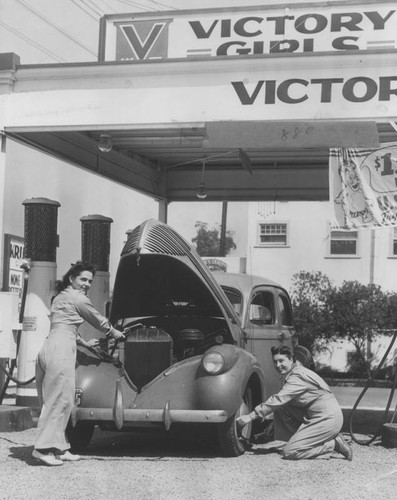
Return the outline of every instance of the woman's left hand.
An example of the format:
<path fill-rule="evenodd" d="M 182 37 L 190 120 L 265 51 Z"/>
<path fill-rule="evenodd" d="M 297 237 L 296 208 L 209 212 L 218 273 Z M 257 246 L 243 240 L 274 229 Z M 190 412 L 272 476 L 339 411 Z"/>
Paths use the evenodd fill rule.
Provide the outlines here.
<path fill-rule="evenodd" d="M 86 347 L 95 347 L 99 345 L 99 339 L 93 338 L 83 342 L 85 342 L 85 344 L 82 344 Z"/>
<path fill-rule="evenodd" d="M 115 340 L 120 340 L 125 339 L 125 337 L 124 333 L 114 328 L 112 328 L 111 333 L 112 338 Z"/>
<path fill-rule="evenodd" d="M 236 419 L 236 424 L 241 428 L 243 427 L 252 421 L 251 417 L 248 415 L 242 415 Z"/>

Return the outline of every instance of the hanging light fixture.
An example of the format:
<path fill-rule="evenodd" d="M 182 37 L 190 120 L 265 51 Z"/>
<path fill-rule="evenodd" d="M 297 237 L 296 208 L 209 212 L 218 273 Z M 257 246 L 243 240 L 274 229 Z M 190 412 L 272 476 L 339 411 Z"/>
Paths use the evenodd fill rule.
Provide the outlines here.
<path fill-rule="evenodd" d="M 253 175 L 252 166 L 250 159 L 248 155 L 245 150 L 240 148 L 239 151 L 239 156 L 242 167 L 246 170 L 252 175 Z"/>
<path fill-rule="evenodd" d="M 105 153 L 110 152 L 113 146 L 111 136 L 108 134 L 100 134 L 100 136 L 98 142 L 98 148 L 101 152 Z"/>
<path fill-rule="evenodd" d="M 207 192 L 207 188 L 204 181 L 205 168 L 206 160 L 204 159 L 202 163 L 202 176 L 201 181 L 197 188 L 196 195 L 197 198 L 202 200 L 207 198 L 208 193 Z"/>

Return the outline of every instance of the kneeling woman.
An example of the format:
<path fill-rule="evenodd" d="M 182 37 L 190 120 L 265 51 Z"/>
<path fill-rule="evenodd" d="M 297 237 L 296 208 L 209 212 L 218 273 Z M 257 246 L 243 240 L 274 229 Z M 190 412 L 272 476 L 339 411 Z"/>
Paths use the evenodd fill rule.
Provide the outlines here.
<path fill-rule="evenodd" d="M 341 453 L 348 460 L 352 460 L 352 449 L 344 440 L 340 433 L 343 423 L 343 415 L 340 407 L 334 395 L 324 380 L 312 371 L 296 363 L 292 352 L 288 346 L 272 347 L 272 355 L 275 368 L 284 377 L 284 381 L 282 389 L 263 403 L 257 406 L 252 413 L 239 417 L 236 422 L 241 427 L 256 419 L 263 418 L 272 413 L 274 414 L 274 425 L 275 439 L 287 442 L 283 450 L 284 458 L 289 460 L 310 459 L 325 455 L 329 455 L 334 451 Z"/>

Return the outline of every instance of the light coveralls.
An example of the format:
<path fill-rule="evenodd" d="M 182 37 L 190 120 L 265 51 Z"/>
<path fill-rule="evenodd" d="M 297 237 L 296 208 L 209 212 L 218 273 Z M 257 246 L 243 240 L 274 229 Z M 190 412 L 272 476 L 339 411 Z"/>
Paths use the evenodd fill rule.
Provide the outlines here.
<path fill-rule="evenodd" d="M 85 320 L 101 332 L 107 333 L 113 329 L 107 318 L 103 316 L 95 309 L 90 300 L 82 291 L 74 289 L 70 286 L 61 292 L 55 297 L 51 306 L 51 320 L 50 331 L 39 352 L 36 362 L 36 383 L 41 411 L 38 423 L 38 436 L 34 447 L 39 450 L 53 448 L 63 451 L 70 448 L 65 431 L 74 403 L 75 387 L 76 342 L 78 335 L 78 328 Z"/>
<path fill-rule="evenodd" d="M 256 407 L 254 411 L 260 417 L 265 417 L 273 412 L 275 440 L 288 441 L 283 450 L 284 458 L 292 460 L 309 459 L 324 455 L 323 459 L 328 458 L 335 447 L 334 439 L 341 430 L 343 423 L 343 416 L 340 406 L 331 390 L 324 380 L 314 372 L 302 366 L 295 365 L 286 377 L 281 390 Z"/>

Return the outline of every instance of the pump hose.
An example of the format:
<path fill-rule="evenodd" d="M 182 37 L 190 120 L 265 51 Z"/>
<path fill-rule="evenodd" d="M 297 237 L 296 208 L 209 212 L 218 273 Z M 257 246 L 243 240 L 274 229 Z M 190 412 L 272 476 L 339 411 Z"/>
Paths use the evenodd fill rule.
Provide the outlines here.
<path fill-rule="evenodd" d="M 8 372 L 0 363 L 0 370 L 5 374 L 7 378 L 1 391 L 0 392 L 0 404 L 2 404 L 5 395 L 10 381 L 12 381 L 18 385 L 23 386 L 31 383 L 35 380 L 35 376 L 26 381 L 21 381 L 12 376 L 15 367 L 17 363 L 17 358 L 18 356 L 22 330 L 19 329 L 17 334 L 16 351 L 16 357 L 11 362 L 10 370 Z M 25 262 L 21 267 L 24 271 L 24 283 L 20 308 L 19 315 L 19 323 L 22 324 L 23 322 L 24 311 L 26 302 L 29 274 L 29 265 Z"/>
<path fill-rule="evenodd" d="M 386 421 L 393 398 L 395 390 L 397 383 L 397 368 L 395 371 L 394 379 L 392 387 L 387 403 L 386 407 L 381 420 L 379 427 L 375 432 L 369 439 L 365 440 L 361 440 L 356 437 L 353 431 L 353 421 L 355 412 L 361 400 L 374 380 L 380 369 L 383 365 L 397 337 L 397 330 L 387 330 L 390 331 L 394 331 L 393 337 L 387 349 L 378 366 L 372 375 L 368 380 L 362 391 L 356 401 L 353 407 L 349 417 L 349 430 L 351 438 L 358 444 L 363 445 L 368 445 L 372 443 L 381 433 L 383 425 Z"/>
<path fill-rule="evenodd" d="M 35 380 L 35 376 L 30 379 L 26 381 L 20 381 L 14 377 L 12 375 L 12 371 L 14 370 L 8 371 L 0 364 L 0 370 L 8 377 L 6 378 L 17 384 L 22 386 L 27 385 L 31 383 Z"/>

